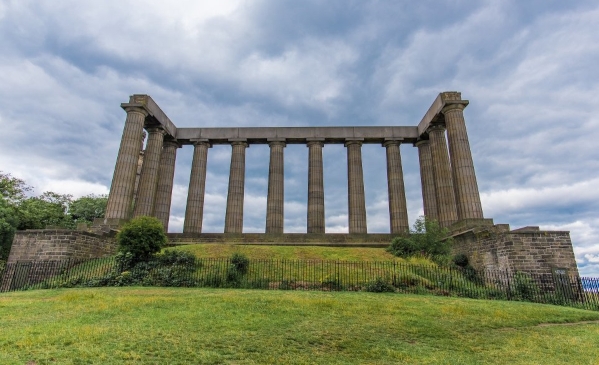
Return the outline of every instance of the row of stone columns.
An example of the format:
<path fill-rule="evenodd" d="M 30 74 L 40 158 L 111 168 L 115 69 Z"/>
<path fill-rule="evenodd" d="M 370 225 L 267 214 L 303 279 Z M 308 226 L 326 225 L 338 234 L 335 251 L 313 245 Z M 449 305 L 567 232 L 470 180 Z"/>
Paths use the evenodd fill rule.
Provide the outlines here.
<path fill-rule="evenodd" d="M 483 218 L 482 210 L 463 113 L 464 105 L 457 103 L 448 105 L 443 109 L 444 123 L 434 123 L 427 130 L 428 139 L 421 140 L 416 143 L 419 153 L 424 211 L 426 218 L 438 220 L 441 226 L 446 227 L 459 220 Z M 112 183 L 105 218 L 124 219 L 143 215 L 156 216 L 168 228 L 176 154 L 176 150 L 181 146 L 171 138 L 165 139 L 166 133 L 162 127 L 147 127 L 149 134 L 134 208 L 132 205 L 139 152 L 142 146 L 142 136 L 147 110 L 137 107 L 126 107 L 127 116 Z M 353 234 L 366 234 L 367 228 L 361 148 L 363 139 L 346 139 L 348 182 L 348 208 L 349 232 Z M 382 144 L 386 149 L 390 223 L 392 234 L 399 234 L 409 230 L 400 150 L 401 138 L 389 138 Z M 208 150 L 211 146 L 207 139 L 192 140 L 194 151 L 185 216 L 184 233 L 201 233 L 202 227 Z M 270 154 L 266 225 L 266 234 L 282 234 L 284 225 L 284 149 L 286 145 L 284 139 L 269 140 Z M 307 233 L 325 233 L 325 217 L 322 149 L 324 145 L 324 138 L 307 139 L 309 151 Z M 245 174 L 245 151 L 248 146 L 247 140 L 230 140 L 232 150 L 224 233 L 241 233 L 243 226 L 243 213 Z"/>
<path fill-rule="evenodd" d="M 143 141 L 143 130 L 147 113 L 144 108 L 134 107 L 126 107 L 127 115 L 120 147 L 106 210 L 106 219 L 126 220 L 133 216 L 154 216 L 160 220 L 166 230 L 168 229 L 176 155 L 176 150 L 181 146 L 173 140 L 165 140 L 166 133 L 161 126 L 146 128 L 149 134 L 143 161 L 134 207 L 132 207 L 139 154 Z"/>
<path fill-rule="evenodd" d="M 432 124 L 427 130 L 429 139 L 420 141 L 416 143 L 419 153 L 424 211 L 426 218 L 437 220 L 442 227 L 446 227 L 460 220 L 471 219 L 482 219 L 483 215 L 481 203 L 463 113 L 464 105 L 457 103 L 446 106 L 442 111 L 445 123 Z M 444 134 L 447 128 L 447 140 Z"/>

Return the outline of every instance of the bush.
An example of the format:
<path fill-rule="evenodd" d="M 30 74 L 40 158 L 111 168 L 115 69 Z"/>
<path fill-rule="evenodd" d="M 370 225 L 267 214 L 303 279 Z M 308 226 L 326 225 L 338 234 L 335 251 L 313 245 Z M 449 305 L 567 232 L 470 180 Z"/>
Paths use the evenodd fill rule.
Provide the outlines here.
<path fill-rule="evenodd" d="M 427 220 L 421 216 L 415 223 L 407 237 L 397 237 L 392 240 L 391 244 L 386 250 L 396 256 L 405 258 L 417 255 L 425 255 L 429 257 L 434 261 L 439 263 L 444 264 L 448 261 L 447 256 L 450 252 L 453 241 L 449 236 L 449 231 L 445 228 L 441 228 L 435 220 Z"/>
<path fill-rule="evenodd" d="M 411 238 L 405 237 L 394 237 L 390 245 L 387 249 L 387 251 L 398 257 L 408 257 L 416 255 L 421 253 L 421 250 L 417 243 Z"/>
<path fill-rule="evenodd" d="M 469 261 L 468 257 L 464 254 L 458 254 L 453 257 L 453 262 L 456 266 L 464 268 L 469 265 Z"/>
<path fill-rule="evenodd" d="M 231 265 L 239 274 L 244 275 L 248 272 L 250 262 L 248 257 L 242 254 L 238 253 L 235 253 L 231 256 L 230 261 Z"/>
<path fill-rule="evenodd" d="M 366 287 L 366 291 L 371 292 L 378 292 L 376 293 L 385 292 L 393 292 L 395 291 L 395 287 L 390 283 L 388 281 L 381 277 L 377 277 L 377 278 L 369 283 Z"/>
<path fill-rule="evenodd" d="M 116 239 L 119 247 L 119 252 L 125 254 L 130 252 L 131 256 L 128 260 L 129 265 L 133 265 L 139 262 L 149 260 L 154 254 L 159 252 L 166 245 L 167 239 L 162 224 L 157 218 L 142 216 L 133 219 L 124 225 L 121 230 L 117 235 Z"/>

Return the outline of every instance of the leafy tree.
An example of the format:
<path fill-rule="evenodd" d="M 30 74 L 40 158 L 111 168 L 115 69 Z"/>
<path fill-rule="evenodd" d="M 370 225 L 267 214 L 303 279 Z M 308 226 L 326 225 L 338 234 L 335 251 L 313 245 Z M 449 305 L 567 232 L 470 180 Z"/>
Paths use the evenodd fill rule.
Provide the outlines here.
<path fill-rule="evenodd" d="M 23 180 L 13 177 L 0 171 L 0 260 L 7 259 L 15 232 L 19 224 L 18 205 L 26 199 L 26 192 L 31 191 L 31 187 L 26 184 Z"/>
<path fill-rule="evenodd" d="M 442 258 L 450 253 L 453 240 L 449 237 L 449 231 L 445 228 L 441 228 L 437 222 L 433 220 L 428 220 L 421 216 L 416 221 L 408 236 L 404 237 L 397 237 L 393 239 L 387 250 L 396 256 L 403 257 L 408 257 L 416 255 L 425 255 L 431 257 L 433 260 Z"/>
<path fill-rule="evenodd" d="M 104 217 L 105 212 L 108 199 L 108 195 L 97 195 L 91 194 L 72 201 L 69 206 L 69 213 L 73 221 L 77 223 L 92 223 L 95 218 L 100 218 Z"/>
<path fill-rule="evenodd" d="M 17 229 L 21 230 L 28 229 L 43 229 L 49 226 L 57 226 L 65 228 L 74 228 L 74 222 L 67 215 L 67 210 L 72 197 L 71 195 L 63 195 L 52 192 L 46 192 L 38 197 L 32 197 L 22 201 L 18 207 L 19 221 Z"/>
<path fill-rule="evenodd" d="M 119 253 L 126 258 L 128 265 L 134 265 L 139 262 L 149 260 L 166 245 L 167 239 L 162 224 L 157 218 L 144 216 L 140 216 L 133 219 L 123 225 L 116 237 L 119 249 Z"/>

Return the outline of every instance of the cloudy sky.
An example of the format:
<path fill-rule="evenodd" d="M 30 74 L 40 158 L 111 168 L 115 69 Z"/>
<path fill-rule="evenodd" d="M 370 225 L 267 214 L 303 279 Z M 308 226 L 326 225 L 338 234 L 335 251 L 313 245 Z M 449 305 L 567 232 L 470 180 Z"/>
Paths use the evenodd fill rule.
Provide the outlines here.
<path fill-rule="evenodd" d="M 0 170 L 26 180 L 39 194 L 48 190 L 79 195 L 108 193 L 125 116 L 119 104 L 135 93 L 151 95 L 178 127 L 277 126 L 416 125 L 440 91 L 458 90 L 471 102 L 465 113 L 485 216 L 515 228 L 534 224 L 546 229 L 570 230 L 580 271 L 585 275 L 599 276 L 599 5 L 596 1 L 332 1 L 168 1 L 60 1 L 0 0 L 0 123 L 3 138 L 0 144 Z M 305 233 L 306 219 L 308 148 L 292 144 L 285 149 L 285 231 Z M 342 145 L 327 145 L 324 150 L 327 232 L 347 232 L 346 154 Z M 263 232 L 265 225 L 268 160 L 268 146 L 251 146 L 247 152 L 244 232 Z M 384 148 L 365 144 L 363 152 L 369 232 L 389 232 Z M 204 232 L 223 231 L 230 152 L 229 146 L 216 146 L 209 151 Z M 193 148 L 187 145 L 178 151 L 170 231 L 181 231 Z M 422 212 L 417 150 L 409 144 L 401 146 L 410 219 L 412 223 Z"/>

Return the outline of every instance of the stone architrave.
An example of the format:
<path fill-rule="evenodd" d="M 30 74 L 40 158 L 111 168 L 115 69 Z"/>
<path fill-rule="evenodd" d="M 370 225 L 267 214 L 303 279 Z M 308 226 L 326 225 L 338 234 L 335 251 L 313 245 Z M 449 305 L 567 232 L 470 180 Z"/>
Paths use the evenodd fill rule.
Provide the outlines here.
<path fill-rule="evenodd" d="M 154 210 L 154 216 L 162 222 L 165 232 L 168 232 L 168 227 L 169 223 L 173 184 L 177 149 L 181 147 L 179 143 L 173 140 L 168 140 L 163 143 L 163 148 L 160 161 L 160 167 L 158 175 L 158 182 Z"/>
<path fill-rule="evenodd" d="M 245 178 L 245 151 L 248 146 L 247 141 L 231 141 L 232 151 L 227 202 L 224 233 L 242 233 L 243 227 L 244 186 Z"/>
<path fill-rule="evenodd" d="M 108 201 L 105 216 L 106 219 L 119 219 L 126 220 L 130 218 L 138 163 L 139 154 L 143 143 L 142 139 L 144 123 L 148 113 L 144 108 L 136 107 L 125 107 L 127 114 L 114 172 Z"/>
<path fill-rule="evenodd" d="M 136 200 L 133 217 L 144 216 L 151 216 L 154 212 L 154 207 L 158 182 L 158 175 L 162 150 L 164 138 L 166 132 L 160 127 L 147 128 L 148 134 L 148 140 L 144 156 L 144 160 L 140 177 L 138 193 Z"/>
<path fill-rule="evenodd" d="M 367 234 L 367 228 L 365 200 L 361 150 L 362 141 L 358 140 L 346 140 L 345 145 L 347 149 L 348 177 L 349 234 Z"/>
<path fill-rule="evenodd" d="M 400 149 L 401 140 L 390 140 L 383 143 L 383 145 L 386 149 L 387 169 L 388 190 L 389 202 L 390 224 L 390 232 L 393 234 L 403 234 L 409 232 L 409 226 L 406 200 Z"/>
<path fill-rule="evenodd" d="M 418 149 L 419 159 L 422 194 L 425 219 L 438 221 L 436 193 L 434 172 L 430 144 L 430 140 L 419 140 L 415 145 Z"/>
<path fill-rule="evenodd" d="M 269 178 L 268 187 L 266 225 L 266 234 L 282 234 L 284 230 L 284 149 L 286 145 L 284 141 L 269 141 L 270 151 Z"/>
<path fill-rule="evenodd" d="M 309 150 L 308 189 L 307 227 L 307 233 L 318 234 L 325 234 L 325 214 L 324 191 L 323 164 L 323 156 L 322 151 L 324 144 L 324 139 L 311 139 L 306 143 Z"/>
<path fill-rule="evenodd" d="M 203 216 L 205 193 L 205 188 L 207 168 L 207 162 L 208 148 L 211 147 L 207 140 L 193 140 L 194 150 L 187 200 L 183 232 L 198 234 L 202 232 Z"/>
<path fill-rule="evenodd" d="M 447 147 L 445 135 L 445 128 L 441 125 L 434 125 L 428 128 L 435 181 L 438 219 L 440 227 L 447 227 L 454 223 L 458 220 L 457 210 L 449 157 Z"/>
<path fill-rule="evenodd" d="M 442 112 L 445 118 L 445 123 L 447 130 L 447 138 L 451 160 L 452 173 L 456 199 L 458 219 L 483 219 L 483 214 L 477 182 L 463 112 L 466 103 L 456 103 L 445 106 Z"/>

